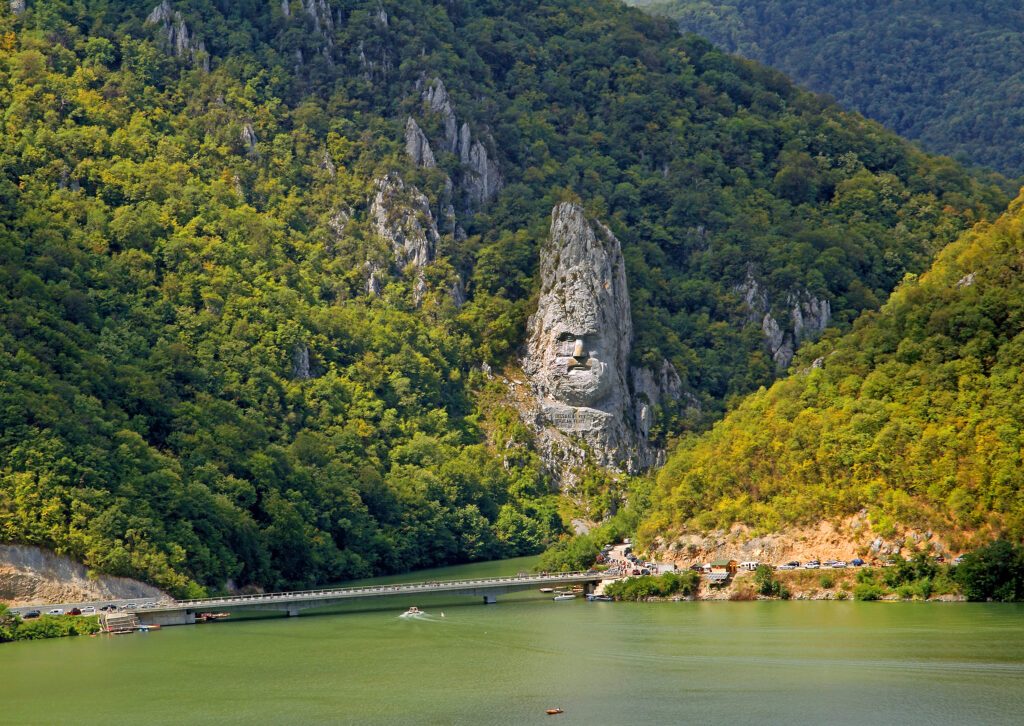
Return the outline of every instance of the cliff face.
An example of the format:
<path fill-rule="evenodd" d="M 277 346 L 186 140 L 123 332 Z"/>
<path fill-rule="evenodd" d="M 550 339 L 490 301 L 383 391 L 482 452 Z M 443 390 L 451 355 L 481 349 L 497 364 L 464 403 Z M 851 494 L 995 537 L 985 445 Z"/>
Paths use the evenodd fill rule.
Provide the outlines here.
<path fill-rule="evenodd" d="M 634 473 L 653 464 L 659 455 L 646 442 L 652 416 L 649 407 L 668 395 L 679 395 L 680 381 L 668 362 L 661 375 L 636 370 L 631 375 L 645 387 L 644 395 L 636 398 L 628 383 L 633 328 L 621 244 L 606 226 L 587 219 L 581 206 L 566 202 L 554 207 L 549 238 L 541 252 L 541 292 L 537 312 L 528 322 L 529 338 L 523 366 L 532 383 L 538 407 L 535 423 L 541 427 L 540 442 L 550 468 L 565 482 L 565 467 L 582 463 L 589 455 L 596 464 Z M 551 429 L 566 435 L 557 437 Z"/>
<path fill-rule="evenodd" d="M 161 26 L 163 34 L 172 52 L 176 57 L 187 58 L 195 65 L 199 65 L 205 70 L 209 71 L 209 60 L 204 41 L 191 33 L 181 13 L 173 8 L 169 0 L 164 0 L 160 4 L 154 7 L 146 20 L 147 24 Z"/>
<path fill-rule="evenodd" d="M 820 298 L 805 290 L 786 293 L 781 311 L 774 311 L 768 293 L 749 270 L 746 279 L 735 290 L 741 295 L 751 321 L 760 325 L 766 346 L 774 361 L 778 371 L 786 371 L 797 349 L 803 341 L 817 338 L 828 325 L 831 319 L 831 306 L 828 300 Z"/>

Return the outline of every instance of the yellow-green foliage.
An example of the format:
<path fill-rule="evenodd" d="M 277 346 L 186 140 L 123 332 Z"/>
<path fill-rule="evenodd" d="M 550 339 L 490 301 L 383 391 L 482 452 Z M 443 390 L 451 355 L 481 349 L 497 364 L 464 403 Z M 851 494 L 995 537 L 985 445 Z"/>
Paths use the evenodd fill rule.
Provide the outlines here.
<path fill-rule="evenodd" d="M 750 397 L 705 435 L 682 444 L 658 478 L 657 511 L 643 527 L 648 538 L 664 528 L 725 526 L 739 520 L 767 530 L 847 514 L 866 506 L 879 526 L 900 522 L 941 529 L 991 528 L 1024 537 L 1024 471 L 1021 460 L 1024 418 L 1024 196 L 996 223 L 980 225 L 943 251 L 927 275 L 908 277 L 878 314 L 866 314 L 848 335 L 818 344 L 803 353 L 799 372 Z"/>
<path fill-rule="evenodd" d="M 776 372 L 736 290 L 753 266 L 780 314 L 788 293 L 804 291 L 829 299 L 838 324 L 876 306 L 907 271 L 922 271 L 939 245 L 1006 202 L 1000 189 L 947 160 L 930 158 L 877 126 L 799 90 L 768 69 L 741 62 L 617 2 L 384 0 L 333 1 L 334 27 L 266 0 L 172 2 L 209 60 L 175 55 L 160 27 L 144 20 L 158 0 L 46 0 L 15 16 L 0 2 L 0 539 L 54 547 L 99 571 L 144 578 L 182 595 L 225 584 L 300 587 L 375 573 L 536 551 L 562 533 L 547 480 L 527 445 L 497 451 L 478 424 L 474 369 L 507 361 L 521 341 L 534 290 L 537 254 L 555 200 L 575 194 L 621 238 L 628 270 L 638 363 L 673 361 L 701 412 L 659 411 L 654 432 L 662 440 L 717 417 L 728 398 L 771 381 Z M 424 192 L 441 222 L 437 259 L 423 271 L 424 295 L 367 218 L 375 178 L 392 171 Z M 473 216 L 458 191 L 452 198 L 465 238 L 446 220 L 447 176 L 459 187 L 468 171 L 443 145 L 442 121 L 421 102 L 422 83 L 443 79 L 459 117 L 496 159 L 507 186 L 497 199 Z M 403 151 L 407 116 L 417 116 L 434 145 L 439 168 L 417 169 Z M 367 293 L 368 261 L 381 267 L 382 294 Z M 613 510 L 596 478 L 590 492 L 600 508 Z M 520 440 L 524 430 L 506 422 L 498 438 Z M 450 293 L 460 277 L 468 299 L 460 309 Z"/>

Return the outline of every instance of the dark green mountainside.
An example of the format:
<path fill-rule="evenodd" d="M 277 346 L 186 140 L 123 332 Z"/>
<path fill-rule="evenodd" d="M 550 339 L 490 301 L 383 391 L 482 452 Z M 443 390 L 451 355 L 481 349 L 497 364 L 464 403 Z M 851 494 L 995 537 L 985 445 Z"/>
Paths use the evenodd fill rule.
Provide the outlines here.
<path fill-rule="evenodd" d="M 1003 192 L 948 160 L 928 157 L 879 127 L 795 88 L 775 72 L 728 56 L 656 19 L 611 2 L 243 1 L 123 2 L 53 0 L 0 17 L 0 540 L 47 545 L 106 572 L 141 577 L 178 593 L 226 584 L 292 587 L 374 573 L 536 551 L 563 531 L 557 502 L 525 426 L 501 406 L 479 367 L 514 362 L 536 285 L 537 252 L 555 202 L 576 196 L 623 241 L 640 365 L 672 361 L 699 412 L 661 411 L 660 437 L 707 425 L 733 397 L 772 381 L 777 371 L 745 296 L 752 291 L 784 323 L 793 299 L 828 300 L 832 321 L 843 327 L 880 303 L 906 272 L 918 272 L 963 229 L 1006 205 Z M 493 201 L 455 195 L 456 225 L 442 225 L 434 258 L 413 276 L 375 230 L 373 204 L 386 174 L 400 175 L 442 220 L 450 177 L 461 190 L 471 180 L 464 160 L 443 146 L 445 118 L 423 98 L 443 80 L 455 111 L 495 161 L 505 186 Z M 413 165 L 403 137 L 410 115 L 418 119 L 437 154 L 434 168 Z"/>
<path fill-rule="evenodd" d="M 980 225 L 944 250 L 926 275 L 908 277 L 879 312 L 864 315 L 848 335 L 814 344 L 801 352 L 803 370 L 751 396 L 708 433 L 681 446 L 658 476 L 657 511 L 643 528 L 648 538 L 684 528 L 709 529 L 744 522 L 766 532 L 843 517 L 867 507 L 874 531 L 886 537 L 901 532 L 897 524 L 937 533 L 959 550 L 1002 536 L 1018 541 L 1024 538 L 1024 364 L 1024 200 L 1021 196 L 997 223 Z"/>
<path fill-rule="evenodd" d="M 1024 147 L 1016 141 L 1024 132 L 1024 6 L 999 0 L 785 0 L 629 0 L 631 4 L 677 19 L 683 29 L 706 36 L 724 49 L 770 65 L 815 91 L 831 94 L 845 106 L 874 119 L 907 138 L 918 140 L 925 148 L 1014 176 L 1024 175 Z"/>

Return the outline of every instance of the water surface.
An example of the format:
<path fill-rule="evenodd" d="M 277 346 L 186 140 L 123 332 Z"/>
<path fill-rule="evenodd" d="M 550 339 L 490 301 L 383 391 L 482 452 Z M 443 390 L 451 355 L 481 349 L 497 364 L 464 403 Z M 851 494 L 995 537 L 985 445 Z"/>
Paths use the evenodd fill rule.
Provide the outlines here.
<path fill-rule="evenodd" d="M 401 597 L 292 618 L 264 617 L 166 629 L 147 634 L 7 644 L 0 646 L 0 724 L 404 724 L 408 723 L 563 724 L 802 723 L 854 724 L 1021 723 L 1024 715 L 1024 607 L 1012 605 L 820 602 L 672 603 L 651 604 L 555 602 L 538 592 L 506 596 L 490 607 L 466 596 L 438 595 L 413 601 Z M 526 568 L 523 560 L 429 571 L 423 580 L 513 573 Z M 413 621 L 397 616 L 413 603 L 429 614 Z M 544 708 L 563 707 L 561 716 L 546 717 Z"/>

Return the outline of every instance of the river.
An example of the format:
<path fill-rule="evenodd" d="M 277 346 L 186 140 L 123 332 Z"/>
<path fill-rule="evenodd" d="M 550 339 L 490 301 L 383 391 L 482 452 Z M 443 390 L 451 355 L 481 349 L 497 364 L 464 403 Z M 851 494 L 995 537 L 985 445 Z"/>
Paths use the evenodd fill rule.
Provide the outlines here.
<path fill-rule="evenodd" d="M 828 602 L 591 603 L 550 601 L 550 596 L 529 592 L 505 596 L 487 607 L 474 598 L 439 595 L 413 602 L 400 598 L 299 616 L 240 619 L 131 635 L 15 643 L 0 645 L 0 723 L 7 724 L 391 724 L 705 724 L 709 723 L 852 724 L 1021 723 L 1024 718 L 1024 607 L 1016 605 Z M 418 574 L 423 580 L 513 574 L 530 563 L 520 560 L 440 569 Z M 405 620 L 397 615 L 412 603 L 429 613 L 421 619 Z M 558 717 L 543 714 L 550 706 L 565 709 Z"/>

